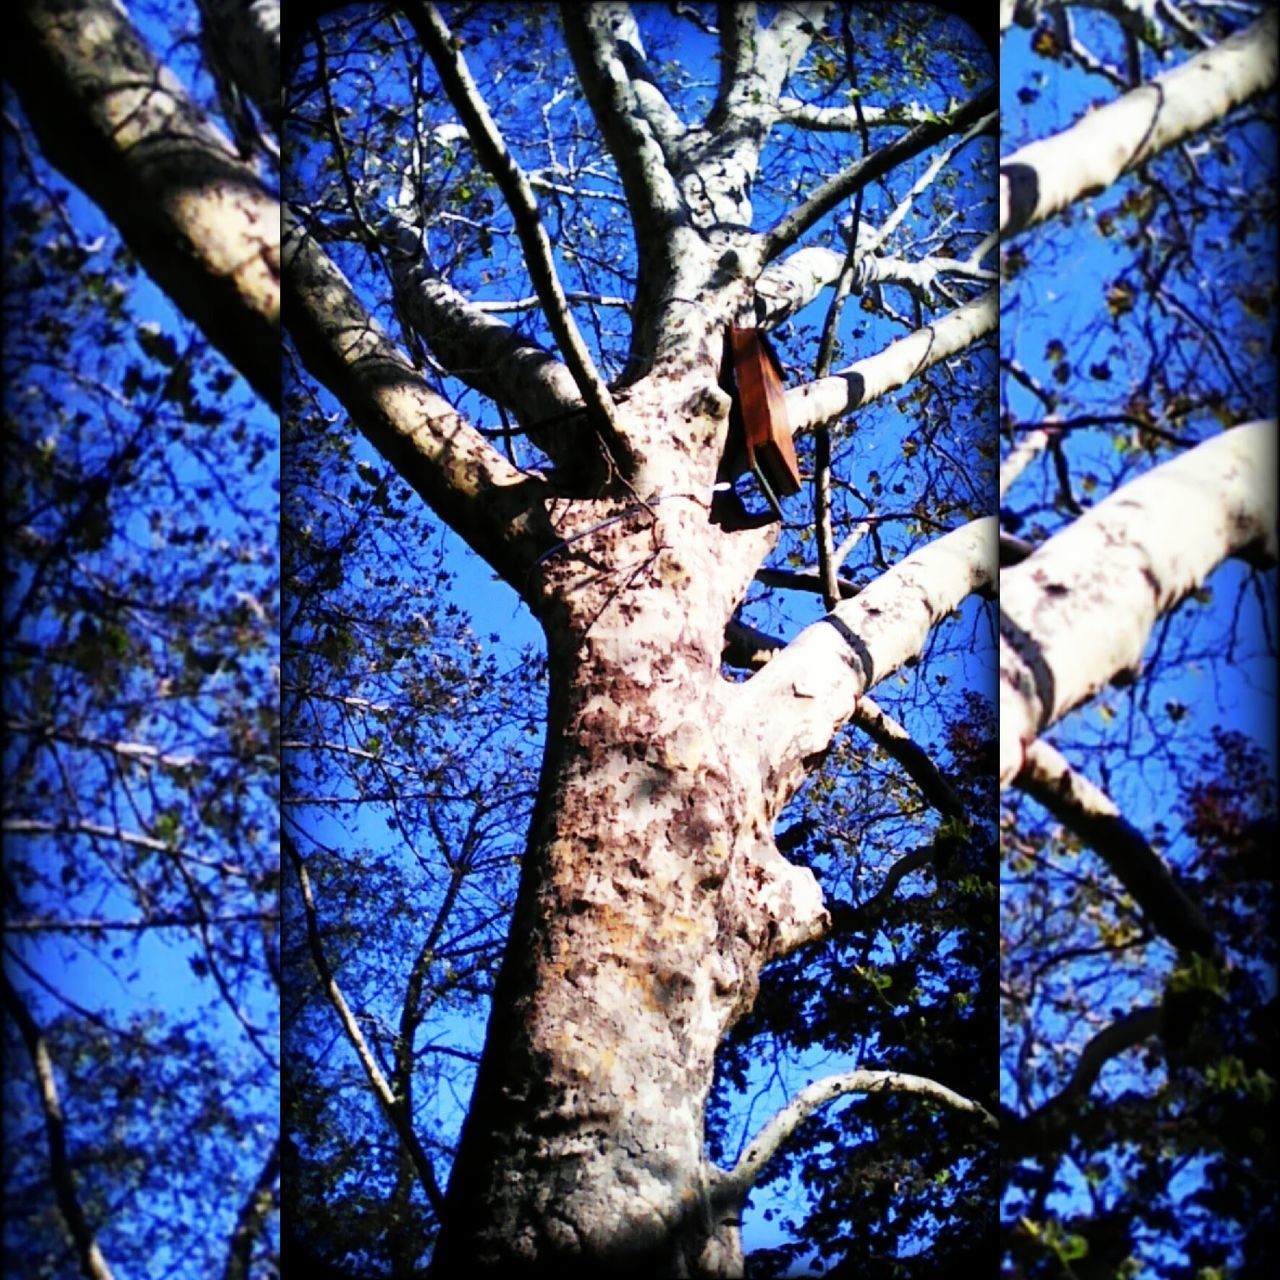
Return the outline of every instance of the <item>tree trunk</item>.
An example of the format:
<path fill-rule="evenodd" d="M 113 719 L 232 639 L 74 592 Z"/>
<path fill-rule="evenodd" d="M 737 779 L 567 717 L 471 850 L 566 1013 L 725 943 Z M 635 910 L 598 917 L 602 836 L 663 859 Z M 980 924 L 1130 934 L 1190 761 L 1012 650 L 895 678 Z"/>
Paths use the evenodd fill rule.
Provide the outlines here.
<path fill-rule="evenodd" d="M 741 584 L 725 569 L 729 537 L 765 540 L 760 533 L 727 535 L 708 523 L 705 505 L 675 495 L 650 506 L 575 504 L 559 523 L 565 543 L 540 566 L 552 671 L 547 748 L 519 896 L 478 1079 L 450 1187 L 434 1273 L 689 1276 L 741 1274 L 736 1205 L 715 1196 L 719 1172 L 704 1157 L 704 1112 L 717 1044 L 754 997 L 762 964 L 821 932 L 827 921 L 815 879 L 782 859 L 772 839 L 774 813 L 762 783 L 762 751 L 729 726 L 738 688 L 719 675 L 724 629 Z"/>

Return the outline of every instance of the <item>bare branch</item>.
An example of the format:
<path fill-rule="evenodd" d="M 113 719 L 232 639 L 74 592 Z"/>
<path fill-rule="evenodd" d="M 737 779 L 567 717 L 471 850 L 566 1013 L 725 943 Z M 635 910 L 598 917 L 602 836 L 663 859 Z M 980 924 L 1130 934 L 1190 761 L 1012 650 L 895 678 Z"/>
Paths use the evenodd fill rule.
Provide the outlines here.
<path fill-rule="evenodd" d="M 1259 563 L 1273 563 L 1277 552 L 1276 422 L 1269 419 L 1233 428 L 1133 480 L 1040 547 L 1030 558 L 1000 574 L 1001 623 L 1000 780 L 1006 787 L 1021 770 L 1030 744 L 1048 727 L 1121 675 L 1136 673 L 1154 622 L 1204 581 L 1219 562 L 1231 555 L 1247 556 Z"/>
<path fill-rule="evenodd" d="M 601 7 L 611 29 L 614 53 L 626 68 L 636 108 L 646 123 L 665 155 L 671 156 L 686 132 L 685 125 L 667 101 L 649 67 L 638 25 L 629 5 L 620 3 L 605 3 Z"/>
<path fill-rule="evenodd" d="M 905 384 L 919 373 L 973 344 L 977 339 L 994 330 L 998 321 L 997 290 L 993 289 L 874 355 L 859 361 L 836 374 L 788 391 L 786 396 L 788 416 L 794 434 L 801 434 L 824 422 L 830 422 Z"/>
<path fill-rule="evenodd" d="M 650 257 L 650 239 L 660 239 L 680 213 L 684 203 L 659 144 L 638 106 L 628 73 L 614 52 L 607 16 L 596 6 L 563 6 L 562 11 L 566 45 L 602 135 L 619 169 L 636 232 L 641 271 Z"/>
<path fill-rule="evenodd" d="M 913 739 L 905 728 L 868 697 L 861 697 L 851 721 L 898 762 L 917 785 L 928 802 L 944 816 L 961 819 L 966 817 L 964 806 L 956 792 L 924 749 Z"/>
<path fill-rule="evenodd" d="M 12 985 L 7 972 L 0 966 L 0 984 L 3 988 L 4 1006 L 18 1027 L 31 1061 L 41 1102 L 49 1148 L 50 1177 L 54 1188 L 60 1213 L 74 1244 L 81 1274 L 88 1280 L 113 1280 L 113 1276 L 80 1203 L 66 1145 L 65 1122 L 47 1042 L 18 992 Z"/>
<path fill-rule="evenodd" d="M 360 430 L 411 486 L 522 594 L 528 589 L 527 567 L 555 542 L 540 504 L 549 491 L 545 482 L 513 467 L 441 397 L 437 396 L 366 311 L 339 270 L 286 207 L 284 257 L 291 335 L 308 370 L 346 406 Z"/>
<path fill-rule="evenodd" d="M 1231 110 L 1275 84 L 1277 69 L 1277 9 L 1271 8 L 1251 26 L 1113 102 L 1089 112 L 1068 129 L 1019 149 L 1001 162 L 1001 236 L 1012 235 L 1049 218 L 1083 196 L 1101 191 L 1157 153 L 1228 115 Z"/>
<path fill-rule="evenodd" d="M 996 110 L 997 96 L 995 88 L 989 88 L 944 119 L 915 126 L 903 137 L 881 148 L 865 159 L 851 165 L 825 183 L 798 207 L 783 217 L 765 237 L 763 261 L 772 261 L 822 217 L 863 187 L 874 181 L 943 138 L 964 130 Z"/>
<path fill-rule="evenodd" d="M 1000 1127 L 996 1118 L 979 1103 L 963 1096 L 930 1078 L 892 1071 L 857 1070 L 825 1078 L 808 1086 L 763 1126 L 732 1170 L 725 1174 L 722 1186 L 727 1193 L 745 1194 L 758 1178 L 770 1160 L 798 1127 L 818 1108 L 839 1097 L 855 1093 L 864 1094 L 886 1092 L 916 1095 L 978 1118 L 984 1127 L 994 1132 Z"/>
<path fill-rule="evenodd" d="M 254 170 L 189 99 L 174 74 L 158 62 L 132 25 L 123 6 L 110 0 L 34 0 L 15 9 L 7 30 L 6 70 L 46 157 L 102 207 L 153 279 L 224 354 L 268 404 L 280 408 L 280 209 Z"/>
<path fill-rule="evenodd" d="M 720 37 L 720 59 L 719 82 L 716 99 L 708 118 L 708 128 L 715 130 L 727 119 L 731 99 L 737 86 L 745 80 L 754 61 L 754 44 L 758 34 L 758 12 L 756 3 L 740 3 L 723 0 L 718 6 L 718 21 Z"/>
<path fill-rule="evenodd" d="M 852 106 L 818 106 L 790 97 L 779 97 L 777 105 L 778 122 L 817 132 L 854 133 L 860 128 L 858 114 Z M 914 101 L 881 108 L 866 105 L 862 107 L 863 123 L 869 127 L 880 127 L 913 125 L 930 122 L 937 113 Z"/>
<path fill-rule="evenodd" d="M 726 626 L 725 647 L 722 653 L 722 661 L 729 666 L 745 670 L 758 670 L 785 648 L 785 641 L 767 634 L 735 618 Z"/>
<path fill-rule="evenodd" d="M 1035 458 L 1041 455 L 1059 433 L 1059 428 L 1047 419 L 1041 427 L 1024 433 L 1021 440 L 1009 452 L 1000 466 L 998 486 L 1001 500 L 1026 468 Z"/>
<path fill-rule="evenodd" d="M 449 97 L 467 130 L 476 154 L 497 183 L 511 211 L 532 281 L 542 303 L 545 317 L 596 427 L 603 437 L 610 452 L 624 472 L 629 471 L 630 450 L 618 424 L 612 398 L 577 327 L 555 269 L 551 245 L 538 211 L 537 201 L 528 180 L 507 147 L 473 79 L 460 50 L 434 4 L 410 3 L 405 8 L 418 36 L 429 53 Z"/>
<path fill-rule="evenodd" d="M 815 570 L 793 570 L 770 567 L 761 567 L 754 576 L 760 584 L 777 589 L 808 592 L 823 595 L 823 583 L 821 575 Z M 847 599 L 857 594 L 857 584 L 851 578 L 841 577 L 838 582 L 841 597 Z M 843 544 L 833 557 L 838 563 L 841 558 L 840 553 L 844 548 Z"/>
<path fill-rule="evenodd" d="M 1088 843 L 1102 858 L 1140 908 L 1153 929 L 1180 950 L 1211 957 L 1216 949 L 1215 935 L 1206 918 L 1180 886 L 1165 863 L 1141 833 L 1125 819 L 1109 797 L 1076 770 L 1049 744 L 1039 739 L 1028 747 L 1024 764 L 1014 783 L 1031 795 L 1053 815 Z"/>
<path fill-rule="evenodd" d="M 1103 1068 L 1115 1057 L 1162 1033 L 1163 1012 L 1158 1006 L 1137 1008 L 1099 1031 L 1082 1048 L 1071 1079 L 1063 1089 L 1027 1115 L 1019 1116 L 1006 1112 L 1001 1122 L 1001 1149 L 1006 1158 L 1016 1158 L 1059 1146 L 1083 1115 L 1082 1101 L 1087 1098 Z"/>
<path fill-rule="evenodd" d="M 397 1097 L 379 1066 L 367 1041 L 338 984 L 326 957 L 318 921 L 316 907 L 305 862 L 291 835 L 282 831 L 283 845 L 294 867 L 303 901 L 308 943 L 312 962 L 323 989 L 364 1071 L 374 1095 L 390 1124 L 410 1155 L 424 1192 L 438 1216 L 443 1210 L 443 1196 L 430 1161 L 415 1131 L 412 1118 L 404 1104 L 404 1099 Z"/>
<path fill-rule="evenodd" d="M 782 801 L 791 795 L 807 773 L 809 760 L 827 749 L 833 732 L 851 717 L 863 692 L 918 654 L 935 626 L 973 592 L 991 592 L 996 581 L 996 519 L 990 516 L 959 528 L 921 548 L 802 633 L 744 686 L 736 714 L 744 736 L 767 762 L 767 784 Z"/>

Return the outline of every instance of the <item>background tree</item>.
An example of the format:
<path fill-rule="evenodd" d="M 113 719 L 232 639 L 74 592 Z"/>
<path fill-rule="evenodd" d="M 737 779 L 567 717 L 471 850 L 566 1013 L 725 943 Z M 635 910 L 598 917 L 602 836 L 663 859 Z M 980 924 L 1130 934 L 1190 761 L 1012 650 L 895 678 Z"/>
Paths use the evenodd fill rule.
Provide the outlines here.
<path fill-rule="evenodd" d="M 278 7 L 265 2 L 162 6 L 84 1 L 13 5 L 5 17 L 4 788 L 5 1271 L 24 1275 L 265 1275 L 278 1273 L 278 484 L 279 322 L 277 173 Z"/>
<path fill-rule="evenodd" d="M 1258 1273 L 1277 1257 L 1275 1160 L 1264 1135 L 1275 1123 L 1274 869 L 1260 851 L 1274 843 L 1275 461 L 1275 14 L 1194 5 L 1003 6 L 1002 319 L 1003 403 L 1000 766 L 1005 792 L 1002 951 L 1002 1142 L 1007 1259 L 1016 1274 L 1193 1276 Z"/>
<path fill-rule="evenodd" d="M 297 31 L 287 59 L 285 261 L 287 295 L 285 708 L 287 1249 L 311 1271 L 396 1275 L 531 1271 L 730 1275 L 742 1269 L 738 1219 L 761 1178 L 787 1186 L 790 1225 L 749 1263 L 763 1272 L 803 1256 L 881 1273 L 921 1275 L 992 1247 L 994 981 L 994 620 L 980 599 L 994 581 L 994 363 L 981 341 L 995 323 L 992 65 L 973 33 L 924 6 L 460 6 L 403 5 L 342 8 Z M 777 520 L 739 458 L 724 365 L 726 327 L 768 328 L 777 341 L 806 489 Z"/>

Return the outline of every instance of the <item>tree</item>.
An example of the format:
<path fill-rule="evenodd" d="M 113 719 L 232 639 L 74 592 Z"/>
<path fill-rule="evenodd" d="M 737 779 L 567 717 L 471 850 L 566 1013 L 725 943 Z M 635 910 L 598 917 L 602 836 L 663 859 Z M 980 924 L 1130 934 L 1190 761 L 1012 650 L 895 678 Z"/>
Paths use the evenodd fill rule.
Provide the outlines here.
<path fill-rule="evenodd" d="M 995 328 L 991 70 L 973 33 L 924 8 L 696 6 L 437 7 L 415 3 L 334 11 L 298 34 L 287 69 L 284 271 L 289 340 L 284 537 L 293 592 L 285 622 L 286 851 L 289 861 L 286 1130 L 289 1244 L 309 1268 L 411 1276 L 430 1258 L 434 1274 L 739 1274 L 741 1213 L 756 1180 L 786 1164 L 803 1120 L 840 1096 L 855 1104 L 822 1115 L 809 1155 L 866 1166 L 810 1200 L 804 1238 L 830 1262 L 872 1256 L 887 1275 L 945 1266 L 951 1237 L 988 1242 L 995 1082 L 980 1048 L 994 1038 L 992 758 L 990 593 L 995 574 L 993 367 L 981 340 Z M 771 331 L 790 387 L 784 401 L 814 508 L 750 487 L 724 354 L 728 326 Z M 841 1060 L 731 1154 L 734 1088 L 754 1088 L 752 1051 L 768 1040 Z M 490 573 L 506 585 L 511 646 L 458 606 L 493 598 Z M 546 720 L 530 716 L 545 646 Z M 790 1013 L 779 987 L 790 979 L 809 993 Z M 892 1189 L 907 1179 L 913 1212 L 900 1213 Z M 521 650 L 524 618 L 537 622 L 536 648 Z M 488 1012 L 483 1046 L 469 1031 L 475 1012 Z"/>
<path fill-rule="evenodd" d="M 278 684 L 277 435 L 279 320 L 277 171 L 278 5 L 143 6 L 81 0 L 11 7 L 5 36 L 4 757 L 5 1269 L 28 1275 L 270 1275 L 278 1265 Z"/>
<path fill-rule="evenodd" d="M 1275 10 L 1249 18 L 1200 5 L 1007 6 L 1002 7 L 1002 69 L 1019 106 L 1007 123 L 1001 172 L 1003 400 L 1000 773 L 1005 792 L 1002 948 L 1002 1140 L 1007 1259 L 1019 1275 L 1252 1274 L 1277 1258 L 1275 1162 L 1261 1136 L 1274 1122 L 1274 873 L 1258 856 L 1275 826 L 1274 660 L 1276 535 L 1273 142 L 1277 50 Z"/>

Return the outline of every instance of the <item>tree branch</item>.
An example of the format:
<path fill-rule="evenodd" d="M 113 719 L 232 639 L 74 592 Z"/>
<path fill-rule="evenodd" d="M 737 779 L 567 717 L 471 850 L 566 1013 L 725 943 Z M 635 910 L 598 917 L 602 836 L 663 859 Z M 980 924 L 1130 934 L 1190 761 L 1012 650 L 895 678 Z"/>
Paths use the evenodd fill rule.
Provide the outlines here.
<path fill-rule="evenodd" d="M 527 567 L 556 542 L 541 505 L 550 491 L 545 481 L 515 469 L 441 397 L 436 395 L 363 307 L 342 274 L 286 206 L 284 250 L 285 282 L 289 300 L 289 331 L 308 370 L 342 402 L 364 435 L 436 512 L 523 595 L 530 590 Z"/>
<path fill-rule="evenodd" d="M 778 122 L 817 132 L 853 133 L 860 129 L 858 114 L 852 106 L 817 106 L 792 97 L 780 97 L 776 108 Z M 862 122 L 869 128 L 914 125 L 930 122 L 936 113 L 916 102 L 911 102 L 887 107 L 877 107 L 866 105 L 862 106 Z"/>
<path fill-rule="evenodd" d="M 80 1203 L 66 1145 L 65 1123 L 49 1050 L 43 1035 L 6 972 L 0 966 L 0 985 L 3 989 L 4 1005 L 16 1024 L 26 1047 L 32 1066 L 44 1116 L 49 1152 L 50 1173 L 60 1213 L 73 1242 L 81 1273 L 88 1280 L 113 1280 L 113 1276 Z"/>
<path fill-rule="evenodd" d="M 567 48 L 602 136 L 618 167 L 633 222 L 641 271 L 658 266 L 661 255 L 652 252 L 664 243 L 667 230 L 679 216 L 684 204 L 661 147 L 638 106 L 630 79 L 615 51 L 606 13 L 598 5 L 564 5 L 561 10 Z"/>
<path fill-rule="evenodd" d="M 907 730 L 869 697 L 859 698 L 851 721 L 897 761 L 916 784 L 927 801 L 944 816 L 963 820 L 966 816 L 964 805 L 953 788 L 924 749 L 911 737 Z"/>
<path fill-rule="evenodd" d="M 391 1126 L 410 1155 L 427 1199 L 438 1216 L 442 1213 L 443 1197 L 430 1160 L 420 1142 L 403 1099 L 396 1096 L 380 1068 L 338 984 L 325 954 L 309 877 L 305 863 L 291 835 L 286 831 L 281 831 L 283 846 L 293 865 L 303 900 L 308 944 L 312 962 L 322 987 L 364 1071 L 374 1095 Z"/>
<path fill-rule="evenodd" d="M 397 242 L 391 255 L 391 272 L 396 295 L 414 331 L 427 343 L 430 353 L 443 369 L 514 413 L 532 441 L 559 465 L 581 472 L 583 456 L 592 446 L 583 436 L 586 425 L 580 393 L 566 365 L 483 307 L 472 302 L 433 272 L 421 253 L 416 229 L 401 221 L 396 225 Z M 389 234 L 393 219 L 383 225 L 383 236 Z"/>
<path fill-rule="evenodd" d="M 1169 146 L 1224 118 L 1237 106 L 1274 85 L 1277 73 L 1277 10 L 1270 7 L 1257 22 L 1161 76 L 1102 107 L 1089 112 L 1068 129 L 1019 149 L 1001 162 L 1000 233 L 1009 237 L 1050 217 L 1085 195 L 1096 193 Z"/>
<path fill-rule="evenodd" d="M 253 1246 L 262 1233 L 267 1220 L 276 1203 L 276 1187 L 280 1173 L 280 1145 L 278 1137 L 273 1143 L 252 1189 L 241 1206 L 231 1239 L 223 1280 L 250 1280 Z"/>
<path fill-rule="evenodd" d="M 890 1092 L 917 1095 L 979 1118 L 984 1127 L 994 1132 L 1000 1127 L 996 1118 L 980 1104 L 929 1078 L 894 1071 L 857 1070 L 824 1078 L 808 1086 L 764 1125 L 720 1185 L 724 1193 L 744 1195 L 757 1180 L 767 1164 L 798 1127 L 817 1109 L 838 1097 L 854 1093 Z"/>
<path fill-rule="evenodd" d="M 997 94 L 995 88 L 989 88 L 944 119 L 915 126 L 903 137 L 881 148 L 865 159 L 851 165 L 825 183 L 798 207 L 782 217 L 765 236 L 763 261 L 771 261 L 793 243 L 822 217 L 863 187 L 874 181 L 943 138 L 966 129 L 997 109 Z"/>
<path fill-rule="evenodd" d="M 149 274 L 274 409 L 280 406 L 280 309 L 279 206 L 250 165 L 242 162 L 229 142 L 192 103 L 171 71 L 157 62 L 120 5 L 108 0 L 34 0 L 14 10 L 5 41 L 5 76 L 13 83 L 46 157 L 103 209 Z"/>
<path fill-rule="evenodd" d="M 997 292 L 994 288 L 921 329 L 893 343 L 875 355 L 859 361 L 836 374 L 786 391 L 787 414 L 794 434 L 800 434 L 834 420 L 905 384 L 919 373 L 973 344 L 977 339 L 994 330 L 998 319 Z"/>
<path fill-rule="evenodd" d="M 1270 420 L 1234 427 L 1133 480 L 1040 547 L 1030 558 L 1000 573 L 1001 630 L 1000 781 L 1006 787 L 1022 769 L 1030 744 L 1049 726 L 1121 675 L 1136 673 L 1154 622 L 1198 586 L 1223 559 L 1235 555 L 1273 564 L 1277 550 L 1276 422 Z"/>
<path fill-rule="evenodd" d="M 250 97 L 279 139 L 282 130 L 280 8 L 279 0 L 254 0 L 247 4 L 242 0 L 199 0 L 209 20 L 213 25 L 232 80 Z"/>
<path fill-rule="evenodd" d="M 1105 1065 L 1120 1054 L 1161 1033 L 1163 1011 L 1158 1007 L 1140 1007 L 1105 1027 L 1091 1038 L 1081 1050 L 1071 1079 L 1063 1089 L 1027 1115 L 1021 1117 L 1005 1110 L 1001 1120 L 1001 1149 L 1003 1157 L 1015 1159 L 1042 1153 L 1046 1147 L 1056 1149 L 1071 1132 L 1083 1113 L 1081 1102 L 1087 1097 Z"/>
<path fill-rule="evenodd" d="M 527 178 L 505 144 L 453 37 L 434 5 L 415 0 L 405 5 L 406 13 L 435 65 L 443 86 L 468 133 L 478 158 L 496 181 L 510 209 L 533 285 L 543 304 L 544 315 L 591 418 L 612 457 L 625 475 L 631 473 L 631 449 L 617 421 L 613 400 L 576 325 L 554 266 L 551 244 L 539 214 L 536 198 Z"/>
<path fill-rule="evenodd" d="M 1155 931 L 1180 950 L 1211 957 L 1216 949 L 1215 935 L 1205 916 L 1186 894 L 1160 856 L 1138 830 L 1126 821 L 1110 798 L 1076 770 L 1049 744 L 1040 739 L 1030 744 L 1022 770 L 1014 782 L 1094 849 L 1136 902 Z"/>
<path fill-rule="evenodd" d="M 816 623 L 808 627 L 742 687 L 740 700 L 734 713 L 745 744 L 752 743 L 766 765 L 766 788 L 773 790 L 780 806 L 798 787 L 813 760 L 827 749 L 834 731 L 854 714 L 860 695 L 920 652 L 933 628 L 972 592 L 990 592 L 995 586 L 997 521 L 989 516 L 959 528 L 920 548 Z"/>

